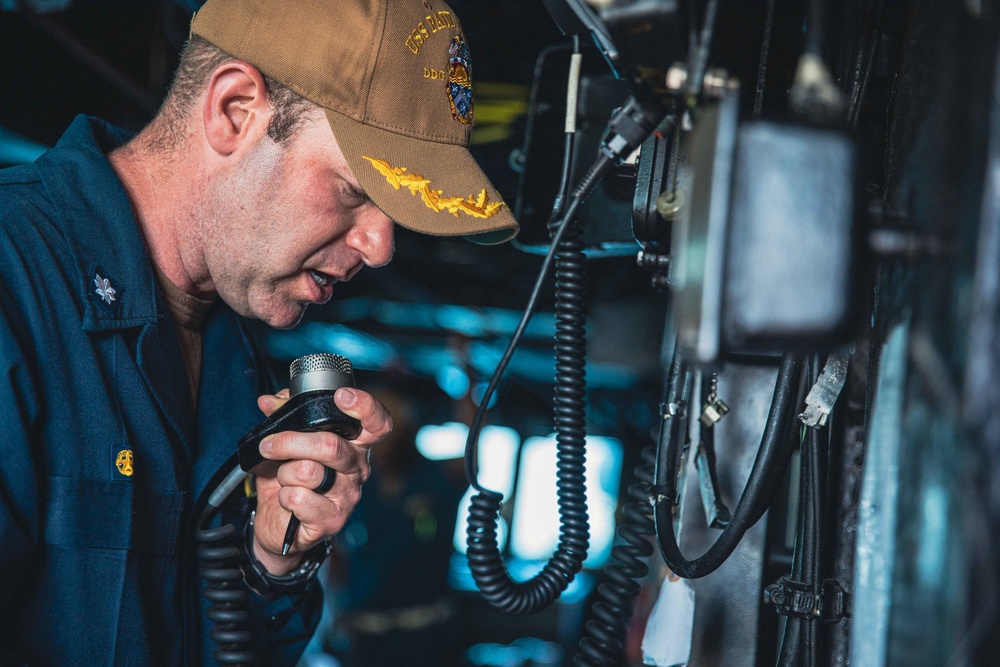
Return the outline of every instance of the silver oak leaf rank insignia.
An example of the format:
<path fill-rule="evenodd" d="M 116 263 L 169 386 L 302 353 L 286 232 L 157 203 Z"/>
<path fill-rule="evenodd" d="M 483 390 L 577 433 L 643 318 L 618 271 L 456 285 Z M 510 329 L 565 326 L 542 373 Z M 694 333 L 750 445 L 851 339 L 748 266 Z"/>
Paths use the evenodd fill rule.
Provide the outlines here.
<path fill-rule="evenodd" d="M 94 283 L 96 287 L 95 293 L 110 306 L 115 299 L 116 291 L 111 285 L 109 279 L 100 277 L 100 274 L 95 274 Z"/>

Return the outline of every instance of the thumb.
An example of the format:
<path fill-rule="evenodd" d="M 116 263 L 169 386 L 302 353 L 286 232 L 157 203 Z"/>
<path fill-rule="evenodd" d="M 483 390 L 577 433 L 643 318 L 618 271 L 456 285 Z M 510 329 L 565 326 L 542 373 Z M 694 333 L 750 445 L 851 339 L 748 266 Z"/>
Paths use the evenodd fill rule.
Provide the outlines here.
<path fill-rule="evenodd" d="M 258 397 L 257 402 L 259 409 L 267 416 L 269 416 L 287 402 L 290 396 L 290 392 L 288 388 L 284 388 L 275 394 L 265 394 Z"/>

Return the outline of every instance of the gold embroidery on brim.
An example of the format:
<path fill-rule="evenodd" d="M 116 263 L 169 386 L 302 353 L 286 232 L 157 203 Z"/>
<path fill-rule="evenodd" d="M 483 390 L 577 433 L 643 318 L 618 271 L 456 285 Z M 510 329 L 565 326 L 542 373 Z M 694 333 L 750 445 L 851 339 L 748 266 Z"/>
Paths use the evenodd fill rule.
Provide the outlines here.
<path fill-rule="evenodd" d="M 467 198 L 442 196 L 443 191 L 429 188 L 431 181 L 418 174 L 407 173 L 407 168 L 401 167 L 394 168 L 385 161 L 366 156 L 362 156 L 387 178 L 388 183 L 398 190 L 403 186 L 407 187 L 414 196 L 419 193 L 426 206 L 437 212 L 446 211 L 458 217 L 460 211 L 477 218 L 488 218 L 498 213 L 505 204 L 504 202 L 490 202 L 485 188 L 476 196 L 471 195 Z"/>

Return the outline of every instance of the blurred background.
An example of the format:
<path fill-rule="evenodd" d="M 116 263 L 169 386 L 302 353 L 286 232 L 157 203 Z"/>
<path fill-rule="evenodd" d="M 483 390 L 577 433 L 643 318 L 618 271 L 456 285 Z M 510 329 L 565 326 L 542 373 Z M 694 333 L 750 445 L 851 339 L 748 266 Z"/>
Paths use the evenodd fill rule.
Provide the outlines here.
<path fill-rule="evenodd" d="M 587 254 L 586 473 L 591 542 L 583 571 L 551 607 L 523 618 L 499 613 L 476 592 L 463 551 L 470 492 L 461 458 L 470 424 L 531 292 L 549 239 L 546 223 L 559 183 L 564 143 L 562 127 L 570 44 L 540 0 L 451 0 L 471 48 L 476 108 L 471 149 L 523 225 L 517 241 L 493 248 L 397 230 L 396 258 L 384 269 L 363 271 L 290 332 L 259 330 L 263 347 L 280 378 L 293 358 L 318 351 L 340 354 L 352 360 L 358 386 L 374 392 L 395 414 L 397 428 L 372 453 L 373 475 L 322 576 L 327 594 L 323 622 L 302 660 L 302 666 L 515 667 L 569 665 L 576 652 L 626 511 L 658 508 L 668 511 L 688 557 L 705 552 L 719 536 L 721 509 L 736 507 L 756 456 L 783 352 L 807 352 L 811 358 L 796 398 L 840 373 L 826 405 L 833 416 L 814 439 L 788 428 L 789 451 L 766 485 L 775 499 L 719 569 L 701 578 L 670 578 L 651 528 L 631 542 L 649 548 L 649 573 L 640 572 L 635 615 L 624 624 L 624 665 L 641 665 L 646 624 L 668 649 L 658 664 L 824 666 L 995 665 L 1000 633 L 1000 411 L 1000 273 L 1000 6 L 992 0 L 545 0 L 551 7 L 596 7 L 635 60 L 626 81 L 616 80 L 586 33 L 580 40 L 583 59 L 573 183 L 592 160 L 611 112 L 627 98 L 629 83 L 672 99 L 665 131 L 605 175 L 579 214 Z M 28 162 L 52 145 L 79 112 L 137 131 L 157 111 L 199 0 L 0 0 L 0 166 Z M 481 484 L 504 493 L 498 538 L 510 573 L 522 581 L 540 570 L 557 541 L 553 404 L 555 306 L 551 278 L 541 289 L 535 315 L 489 407 L 478 445 Z M 676 332 L 682 336 L 688 330 L 714 329 L 715 351 L 696 360 L 704 398 L 731 406 L 731 416 L 663 440 L 684 443 L 677 488 L 650 487 L 650 455 L 661 425 L 680 423 L 665 391 L 689 381 L 666 382 Z M 707 255 L 688 224 L 692 213 L 734 226 L 720 234 L 725 250 L 696 266 L 703 281 L 670 274 L 683 257 Z M 721 327 L 748 313 L 778 327 L 755 342 Z M 725 294 L 682 311 L 685 289 L 698 292 L 712 277 Z M 669 73 L 695 72 L 701 56 L 703 86 L 671 85 Z M 795 89 L 827 94 L 825 105 L 794 107 Z M 689 176 L 739 166 L 729 178 L 704 179 L 700 200 Z M 811 55 L 826 65 L 816 80 L 796 75 Z M 829 162 L 829 137 L 851 160 Z M 803 578 L 803 554 L 814 553 L 813 573 Z M 633 485 L 637 466 L 646 469 L 645 486 Z M 819 372 L 840 355 L 840 371 Z"/>

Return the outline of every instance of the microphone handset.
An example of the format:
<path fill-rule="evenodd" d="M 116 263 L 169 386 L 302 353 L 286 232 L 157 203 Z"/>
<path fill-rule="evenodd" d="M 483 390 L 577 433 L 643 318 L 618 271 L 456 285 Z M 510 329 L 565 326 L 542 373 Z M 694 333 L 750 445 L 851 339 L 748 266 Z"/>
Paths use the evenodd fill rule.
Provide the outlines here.
<path fill-rule="evenodd" d="M 239 440 L 237 453 L 240 467 L 246 473 L 260 475 L 274 474 L 281 461 L 265 459 L 259 452 L 259 443 L 269 435 L 284 431 L 312 432 L 317 431 L 329 431 L 350 440 L 358 436 L 362 429 L 359 421 L 344 414 L 334 403 L 334 393 L 341 387 L 355 387 L 352 365 L 348 359 L 339 355 L 320 353 L 300 357 L 291 362 L 289 384 L 290 398 L 284 405 Z"/>
<path fill-rule="evenodd" d="M 226 522 L 210 528 L 212 518 L 232 492 L 241 486 L 248 474 L 263 475 L 273 474 L 282 461 L 264 459 L 259 452 L 259 442 L 269 435 L 283 431 L 330 431 L 348 439 L 356 438 L 361 432 L 361 422 L 346 415 L 335 405 L 334 394 L 341 386 L 355 387 L 351 362 L 343 356 L 321 353 L 296 358 L 290 365 L 290 400 L 239 440 L 235 465 L 232 456 L 210 481 L 203 497 L 196 505 L 197 520 L 194 529 L 200 572 L 206 584 L 201 591 L 210 604 L 205 614 L 211 623 L 210 636 L 218 644 L 213 655 L 219 664 L 257 664 L 257 657 L 252 647 L 251 617 L 246 592 L 240 588 L 243 581 L 266 597 L 301 588 L 303 582 L 308 585 L 329 553 L 330 545 L 326 544 L 307 552 L 296 572 L 282 576 L 270 576 L 252 556 L 251 537 L 252 521 L 247 521 L 241 535 L 235 525 Z M 285 541 L 293 537 L 299 521 L 292 515 Z"/>

